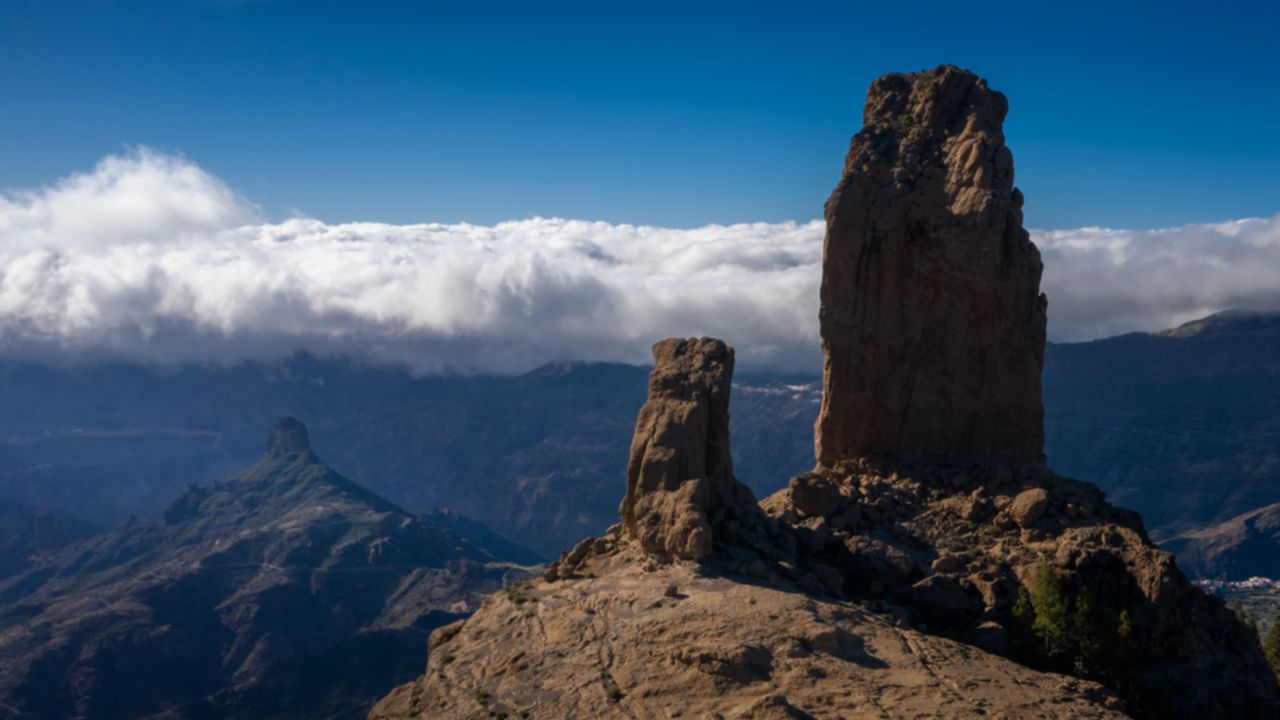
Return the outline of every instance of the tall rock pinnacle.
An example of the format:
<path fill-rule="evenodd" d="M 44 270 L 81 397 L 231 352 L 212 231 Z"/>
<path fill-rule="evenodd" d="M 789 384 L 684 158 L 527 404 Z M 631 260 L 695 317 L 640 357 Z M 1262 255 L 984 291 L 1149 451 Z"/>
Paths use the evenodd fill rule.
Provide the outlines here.
<path fill-rule="evenodd" d="M 293 453 L 305 452 L 310 449 L 309 442 L 309 434 L 305 424 L 292 417 L 285 417 L 278 420 L 268 440 L 266 453 L 268 457 L 285 457 Z"/>
<path fill-rule="evenodd" d="M 639 414 L 630 453 L 627 489 L 620 511 L 624 530 L 647 551 L 662 556 L 699 559 L 711 553 L 712 527 L 717 511 L 722 515 L 753 501 L 749 490 L 734 479 L 730 454 L 728 412 L 734 357 L 733 349 L 718 339 L 667 339 L 652 346 L 656 365 L 649 378 L 648 399 Z"/>
<path fill-rule="evenodd" d="M 1001 125 L 1008 109 L 1005 97 L 969 71 L 945 65 L 929 72 L 887 75 L 875 81 L 868 92 L 862 129 L 853 137 L 841 179 L 827 203 L 820 319 L 824 364 L 824 396 L 815 436 L 816 459 L 823 468 L 867 456 L 924 461 L 1026 466 L 1043 463 L 1043 408 L 1040 394 L 1048 302 L 1039 290 L 1042 262 L 1022 223 L 1022 193 L 1014 187 L 1012 155 L 1005 145 Z"/>

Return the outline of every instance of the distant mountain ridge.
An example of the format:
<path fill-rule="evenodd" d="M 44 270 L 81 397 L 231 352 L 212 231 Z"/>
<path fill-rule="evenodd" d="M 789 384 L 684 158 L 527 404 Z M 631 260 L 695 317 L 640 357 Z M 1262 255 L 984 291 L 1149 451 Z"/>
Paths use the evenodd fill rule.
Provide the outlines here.
<path fill-rule="evenodd" d="M 246 465 L 261 451 L 257 429 L 288 413 L 305 418 L 335 469 L 416 513 L 442 508 L 475 520 L 547 558 L 612 522 L 636 411 L 643 401 L 647 367 L 612 364 L 557 362 L 516 377 L 416 377 L 402 369 L 300 355 L 283 362 L 161 369 L 123 364 L 59 368 L 0 362 L 0 497 L 49 511 L 70 536 L 105 529 L 130 514 L 155 518 L 189 481 L 207 481 Z M 1226 312 L 1161 333 L 1134 333 L 1091 342 L 1048 346 L 1043 380 L 1047 455 L 1060 472 L 1099 484 L 1117 504 L 1141 510 L 1154 537 L 1163 540 L 1280 500 L 1280 314 Z M 736 475 L 761 496 L 772 493 L 789 473 L 811 462 L 820 386 L 818 376 L 738 373 L 733 392 Z"/>
<path fill-rule="evenodd" d="M 1154 333 L 1156 335 L 1183 338 L 1198 336 L 1202 337 L 1224 332 L 1280 331 L 1280 312 L 1273 312 L 1237 309 L 1230 309 L 1195 320 L 1184 323 L 1174 328 Z"/>
<path fill-rule="evenodd" d="M 156 517 L 188 481 L 205 481 L 237 470 L 260 453 L 260 438 L 255 431 L 283 415 L 303 416 L 330 463 L 356 481 L 419 513 L 442 508 L 477 520 L 547 557 L 592 532 L 616 511 L 616 471 L 624 465 L 635 410 L 643 400 L 647 368 L 619 364 L 555 363 L 516 377 L 417 377 L 403 369 L 300 355 L 285 362 L 161 369 L 130 365 L 103 365 L 61 369 L 21 363 L 0 363 L 0 493 L 52 511 L 75 536 L 103 530 L 131 514 Z M 751 482 L 772 477 L 772 470 L 811 456 L 811 431 L 818 401 L 813 391 L 785 390 L 784 382 L 805 383 L 805 379 L 765 377 L 743 378 L 741 435 L 759 441 L 743 444 L 744 480 Z"/>
<path fill-rule="evenodd" d="M 496 549 L 468 540 L 429 518 L 419 518 L 331 470 L 310 450 L 304 425 L 288 418 L 277 425 L 265 457 L 244 471 L 206 487 L 191 487 L 169 506 L 162 522 L 135 519 L 110 532 L 33 559 L 23 571 L 0 582 L 0 718 L 255 718 L 288 717 L 345 718 L 357 716 L 391 686 L 415 676 L 428 631 L 466 613 L 532 557 L 526 552 L 510 558 L 503 540 Z M 445 516 L 444 525 L 464 526 L 465 522 Z"/>
<path fill-rule="evenodd" d="M 1044 384 L 1046 407 L 1046 453 L 1057 470 L 1098 483 L 1117 504 L 1140 510 L 1155 538 L 1162 541 L 1280 500 L 1280 313 L 1230 311 L 1194 321 L 1162 333 L 1135 333 L 1084 343 L 1052 346 L 1046 354 Z"/>
<path fill-rule="evenodd" d="M 1173 538 L 1165 544 L 1166 548 L 1177 554 L 1184 571 L 1198 578 L 1226 581 L 1242 581 L 1255 577 L 1280 579 L 1280 503 L 1275 503 L 1243 514 L 1223 522 Z"/>

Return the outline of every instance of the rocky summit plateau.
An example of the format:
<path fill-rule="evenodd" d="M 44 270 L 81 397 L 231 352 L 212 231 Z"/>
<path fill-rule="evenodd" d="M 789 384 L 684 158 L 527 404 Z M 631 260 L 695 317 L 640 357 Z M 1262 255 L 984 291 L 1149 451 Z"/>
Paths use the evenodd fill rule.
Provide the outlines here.
<path fill-rule="evenodd" d="M 1047 301 L 1038 289 L 1042 262 L 1022 227 L 1021 200 L 1002 130 L 1007 101 L 973 73 L 947 66 L 922 73 L 884 76 L 868 92 L 863 127 L 853 138 L 841 180 L 827 205 L 821 320 L 825 375 L 813 466 L 759 503 L 733 473 L 728 400 L 734 351 L 722 341 L 703 338 L 666 340 L 654 346 L 655 364 L 632 444 L 619 525 L 566 551 L 540 578 L 507 586 L 469 618 L 433 631 L 425 673 L 380 701 L 370 718 L 1113 718 L 1274 718 L 1280 716 L 1280 690 L 1253 633 L 1218 601 L 1189 584 L 1170 555 L 1151 544 L 1139 515 L 1111 505 L 1096 487 L 1055 474 L 1044 462 L 1041 387 Z"/>

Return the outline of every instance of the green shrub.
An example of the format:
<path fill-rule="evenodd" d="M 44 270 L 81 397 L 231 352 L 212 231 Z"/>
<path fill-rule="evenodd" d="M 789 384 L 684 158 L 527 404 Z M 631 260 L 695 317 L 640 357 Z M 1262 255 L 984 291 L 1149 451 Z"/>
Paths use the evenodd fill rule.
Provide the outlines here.
<path fill-rule="evenodd" d="M 515 604 L 520 605 L 527 601 L 527 598 L 523 595 L 521 587 L 513 584 L 505 587 L 504 591 L 509 601 Z"/>

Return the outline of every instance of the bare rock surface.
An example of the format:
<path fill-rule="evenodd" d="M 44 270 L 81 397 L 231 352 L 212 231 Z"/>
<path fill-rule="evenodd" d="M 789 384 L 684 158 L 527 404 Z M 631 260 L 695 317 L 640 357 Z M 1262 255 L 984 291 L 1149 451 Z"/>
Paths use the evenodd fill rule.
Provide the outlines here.
<path fill-rule="evenodd" d="M 756 504 L 749 490 L 734 479 L 729 444 L 729 401 L 734 358 L 732 349 L 719 339 L 668 339 L 653 345 L 655 366 L 650 376 L 648 398 L 639 414 L 631 448 L 626 495 L 620 509 L 624 529 L 647 551 L 663 556 L 696 559 L 707 556 L 712 550 L 712 522 L 728 510 Z"/>
<path fill-rule="evenodd" d="M 1012 155 L 1004 143 L 1002 124 L 1008 108 L 1006 98 L 970 72 L 945 65 L 929 72 L 886 75 L 873 83 L 867 95 L 863 127 L 852 140 L 840 182 L 827 202 L 820 323 L 824 360 L 824 398 L 816 433 L 817 460 L 825 467 L 863 456 L 886 456 L 938 462 L 959 461 L 1020 466 L 1042 462 L 1043 416 L 1040 387 L 1046 331 L 1046 299 L 1039 291 L 1042 262 L 1022 223 L 1022 194 L 1014 188 Z"/>
<path fill-rule="evenodd" d="M 1009 515 L 1019 527 L 1026 528 L 1031 527 L 1043 514 L 1049 504 L 1049 494 L 1042 488 L 1031 488 L 1020 493 L 1013 498 L 1009 506 Z"/>
<path fill-rule="evenodd" d="M 431 662 L 423 678 L 399 688 L 376 707 L 370 718 L 579 718 L 728 718 L 761 720 L 777 718 L 1124 718 L 1118 701 L 1100 685 L 1059 675 L 1039 673 L 969 645 L 907 629 L 852 603 L 812 598 L 800 593 L 719 576 L 683 562 L 646 570 L 641 560 L 623 555 L 593 560 L 593 577 L 570 583 L 535 582 L 494 597 L 471 619 L 433 634 Z"/>

